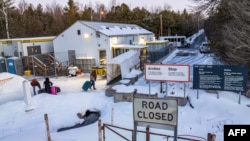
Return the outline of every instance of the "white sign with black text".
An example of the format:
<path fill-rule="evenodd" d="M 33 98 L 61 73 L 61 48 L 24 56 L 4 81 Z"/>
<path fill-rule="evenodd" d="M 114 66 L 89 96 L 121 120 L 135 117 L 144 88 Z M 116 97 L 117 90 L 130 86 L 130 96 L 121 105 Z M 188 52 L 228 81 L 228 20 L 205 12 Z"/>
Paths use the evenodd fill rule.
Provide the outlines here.
<path fill-rule="evenodd" d="M 134 97 L 133 103 L 134 119 L 135 122 L 143 122 L 150 123 L 167 125 L 176 126 L 177 124 L 178 104 L 176 99 L 164 99 L 144 98 L 138 98 Z"/>
<path fill-rule="evenodd" d="M 157 64 L 146 64 L 145 67 L 145 80 L 162 81 L 170 81 L 185 82 L 189 82 L 190 80 L 190 66 L 188 65 L 175 65 Z"/>

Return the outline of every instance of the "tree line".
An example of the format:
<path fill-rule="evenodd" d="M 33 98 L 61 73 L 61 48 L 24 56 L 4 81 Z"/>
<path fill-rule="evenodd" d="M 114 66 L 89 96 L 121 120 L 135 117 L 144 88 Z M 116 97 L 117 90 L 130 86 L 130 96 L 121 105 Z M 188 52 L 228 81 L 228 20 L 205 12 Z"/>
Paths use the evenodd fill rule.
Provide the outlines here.
<path fill-rule="evenodd" d="M 210 40 L 213 53 L 217 56 L 222 60 L 224 64 L 233 65 L 239 65 L 246 66 L 250 67 L 250 25 L 250 16 L 249 12 L 250 8 L 250 0 L 241 0 L 237 1 L 229 0 L 191 0 L 196 3 L 203 2 L 194 9 L 197 11 L 206 11 L 209 17 L 204 23 L 204 28 L 208 39 Z M 250 69 L 248 69 L 248 92 L 245 94 L 250 98 Z"/>
<path fill-rule="evenodd" d="M 24 0 L 18 3 L 18 6 L 13 6 L 13 0 L 0 0 L 0 39 L 13 38 L 33 37 L 50 36 L 56 36 L 62 32 L 78 20 L 119 23 L 135 24 L 140 26 L 154 33 L 156 37 L 160 36 L 175 35 L 182 35 L 189 36 L 197 32 L 199 28 L 202 28 L 203 21 L 198 19 L 197 14 L 188 13 L 186 9 L 182 11 L 174 11 L 169 8 L 158 8 L 151 12 L 144 8 L 136 7 L 132 9 L 124 3 L 117 5 L 113 4 L 112 8 L 108 8 L 103 4 L 97 4 L 94 9 L 91 4 L 85 5 L 81 7 L 79 3 L 74 2 L 74 0 L 68 0 L 67 6 L 63 7 L 59 4 L 53 3 L 44 7 L 40 3 L 36 6 L 30 3 L 29 4 Z"/>

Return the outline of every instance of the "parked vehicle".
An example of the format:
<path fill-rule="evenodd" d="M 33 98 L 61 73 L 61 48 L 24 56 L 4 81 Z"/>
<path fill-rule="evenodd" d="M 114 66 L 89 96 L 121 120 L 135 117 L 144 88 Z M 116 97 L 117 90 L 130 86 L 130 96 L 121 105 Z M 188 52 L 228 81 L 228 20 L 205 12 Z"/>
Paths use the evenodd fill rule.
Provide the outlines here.
<path fill-rule="evenodd" d="M 189 47 L 190 45 L 189 41 L 188 43 L 187 40 L 186 36 L 161 36 L 160 35 L 159 40 L 168 40 L 171 44 L 172 42 L 174 46 L 179 48 L 184 47 Z"/>
<path fill-rule="evenodd" d="M 202 42 L 201 46 L 200 47 L 200 53 L 210 53 L 211 52 L 210 43 L 208 42 Z"/>

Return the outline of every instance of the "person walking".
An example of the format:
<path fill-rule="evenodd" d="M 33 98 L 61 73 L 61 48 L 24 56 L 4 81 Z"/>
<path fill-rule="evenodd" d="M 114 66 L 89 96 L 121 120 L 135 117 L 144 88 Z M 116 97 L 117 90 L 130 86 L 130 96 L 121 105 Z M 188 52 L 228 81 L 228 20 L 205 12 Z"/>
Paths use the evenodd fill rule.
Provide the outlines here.
<path fill-rule="evenodd" d="M 41 86 L 39 82 L 38 82 L 36 78 L 33 78 L 31 82 L 31 85 L 33 88 L 34 95 L 36 95 L 36 87 L 40 88 L 38 89 L 41 90 Z"/>
<path fill-rule="evenodd" d="M 93 86 L 94 91 L 96 88 L 95 87 L 96 75 L 95 71 L 92 71 L 90 75 L 90 79 L 91 85 L 90 83 L 90 88 L 91 90 Z"/>
<path fill-rule="evenodd" d="M 45 92 L 47 93 L 51 93 L 51 88 L 50 87 L 54 84 L 48 79 L 50 78 L 46 77 L 44 82 Z"/>

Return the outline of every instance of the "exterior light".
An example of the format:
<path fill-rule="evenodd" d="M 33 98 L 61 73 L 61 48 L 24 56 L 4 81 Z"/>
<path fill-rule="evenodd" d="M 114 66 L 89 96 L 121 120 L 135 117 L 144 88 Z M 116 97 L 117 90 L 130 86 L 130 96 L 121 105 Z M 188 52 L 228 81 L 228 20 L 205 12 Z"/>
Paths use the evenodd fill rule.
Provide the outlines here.
<path fill-rule="evenodd" d="M 90 34 L 86 33 L 84 35 L 85 40 L 86 39 L 90 38 Z"/>

